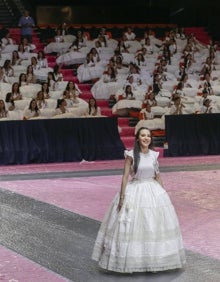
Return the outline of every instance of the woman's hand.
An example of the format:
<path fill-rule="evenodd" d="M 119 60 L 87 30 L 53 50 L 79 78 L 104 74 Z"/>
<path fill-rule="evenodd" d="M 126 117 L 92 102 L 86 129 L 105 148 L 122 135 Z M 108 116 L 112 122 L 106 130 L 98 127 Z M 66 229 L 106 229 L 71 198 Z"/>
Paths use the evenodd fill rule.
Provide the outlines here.
<path fill-rule="evenodd" d="M 120 211 L 123 205 L 124 199 L 124 197 L 120 197 L 118 207 L 118 211 Z"/>

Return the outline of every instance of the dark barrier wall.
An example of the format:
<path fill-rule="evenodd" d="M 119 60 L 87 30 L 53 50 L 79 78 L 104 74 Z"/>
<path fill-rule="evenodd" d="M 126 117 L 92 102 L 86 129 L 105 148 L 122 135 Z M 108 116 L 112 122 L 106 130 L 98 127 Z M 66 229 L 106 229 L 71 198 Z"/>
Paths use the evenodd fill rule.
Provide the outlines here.
<path fill-rule="evenodd" d="M 117 118 L 78 118 L 76 119 L 64 119 L 42 120 L 14 121 L 4 121 L 0 122 L 0 164 L 18 164 L 56 162 L 66 162 L 86 160 L 88 161 L 101 160 L 107 160 L 120 159 L 124 157 L 124 146 L 118 133 Z"/>
<path fill-rule="evenodd" d="M 200 114 L 196 115 L 170 115 L 166 116 L 165 121 L 166 138 L 168 143 L 168 149 L 165 154 L 167 156 L 185 156 L 208 155 L 216 155 L 220 154 L 220 114 Z"/>

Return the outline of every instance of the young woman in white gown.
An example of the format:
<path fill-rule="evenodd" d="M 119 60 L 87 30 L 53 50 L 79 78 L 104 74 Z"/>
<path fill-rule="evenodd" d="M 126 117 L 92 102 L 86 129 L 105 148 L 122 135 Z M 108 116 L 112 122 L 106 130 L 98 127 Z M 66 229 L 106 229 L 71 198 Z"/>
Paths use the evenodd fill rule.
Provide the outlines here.
<path fill-rule="evenodd" d="M 174 208 L 166 191 L 165 191 L 160 177 L 157 157 L 160 154 L 152 149 L 152 138 L 151 133 L 147 128 L 141 127 L 136 134 L 134 149 L 129 151 L 125 151 L 125 163 L 120 192 L 117 193 L 106 214 L 99 230 L 93 250 L 92 259 L 98 261 L 100 267 L 107 270 L 124 273 L 143 272 L 147 271 L 151 272 L 182 268 L 185 262 L 185 254 L 177 216 Z M 128 180 L 131 173 L 132 179 Z"/>

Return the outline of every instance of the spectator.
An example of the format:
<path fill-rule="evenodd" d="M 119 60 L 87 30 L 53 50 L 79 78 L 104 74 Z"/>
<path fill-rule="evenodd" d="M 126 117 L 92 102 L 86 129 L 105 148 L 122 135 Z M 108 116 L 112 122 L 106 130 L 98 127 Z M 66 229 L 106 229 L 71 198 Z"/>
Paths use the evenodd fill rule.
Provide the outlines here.
<path fill-rule="evenodd" d="M 2 99 L 0 99 L 0 119 L 3 118 L 7 118 L 8 112 L 6 109 L 4 100 Z"/>
<path fill-rule="evenodd" d="M 30 102 L 29 107 L 24 111 L 24 115 L 23 119 L 27 120 L 33 118 L 38 117 L 40 115 L 40 111 L 37 105 L 37 101 L 34 99 L 33 98 Z"/>
<path fill-rule="evenodd" d="M 21 40 L 22 42 L 23 38 L 27 38 L 28 42 L 31 43 L 32 43 L 32 36 L 33 28 L 35 25 L 35 23 L 33 19 L 29 14 L 29 11 L 27 10 L 25 10 L 23 16 L 20 17 L 18 25 L 21 29 Z"/>

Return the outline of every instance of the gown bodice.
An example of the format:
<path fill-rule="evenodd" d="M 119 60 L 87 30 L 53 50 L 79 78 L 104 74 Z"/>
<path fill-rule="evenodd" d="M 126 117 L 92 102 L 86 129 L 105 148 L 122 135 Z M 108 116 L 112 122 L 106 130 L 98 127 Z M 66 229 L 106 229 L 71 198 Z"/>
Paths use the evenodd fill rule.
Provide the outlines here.
<path fill-rule="evenodd" d="M 149 150 L 148 153 L 140 153 L 140 160 L 137 172 L 135 174 L 133 170 L 133 165 L 131 171 L 131 175 L 133 178 L 141 181 L 146 180 L 150 178 L 154 178 L 155 177 L 155 173 L 159 173 L 158 161 L 157 160 L 159 153 L 152 150 Z M 129 150 L 131 151 L 125 151 L 125 156 L 129 156 L 133 158 L 131 159 L 134 159 L 133 154 L 133 150 Z"/>

